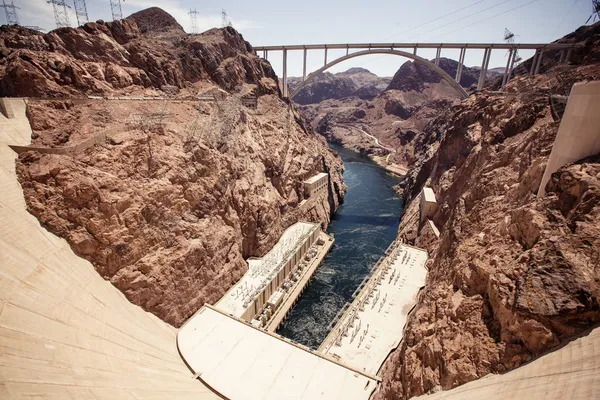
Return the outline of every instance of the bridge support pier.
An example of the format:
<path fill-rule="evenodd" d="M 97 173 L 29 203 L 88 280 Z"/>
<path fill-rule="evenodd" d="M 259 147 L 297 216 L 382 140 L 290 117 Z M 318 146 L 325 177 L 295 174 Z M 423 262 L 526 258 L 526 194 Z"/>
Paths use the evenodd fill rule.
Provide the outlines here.
<path fill-rule="evenodd" d="M 504 86 L 507 82 L 510 69 L 511 65 L 511 61 L 513 58 L 513 57 L 515 50 L 511 49 L 510 51 L 509 49 L 509 54 L 507 62 L 505 69 L 501 86 Z"/>
<path fill-rule="evenodd" d="M 327 65 L 327 51 L 328 51 L 327 47 L 325 47 L 324 52 L 324 66 Z"/>
<path fill-rule="evenodd" d="M 308 49 L 304 48 L 303 53 L 303 81 L 307 80 L 306 79 L 306 66 L 307 54 L 307 50 Z"/>
<path fill-rule="evenodd" d="M 466 50 L 466 48 L 461 48 L 459 58 L 456 74 L 455 79 L 455 80 L 460 86 L 460 82 L 462 75 L 463 66 Z"/>
<path fill-rule="evenodd" d="M 283 49 L 283 96 L 286 97 L 288 96 L 287 77 L 287 49 Z"/>
<path fill-rule="evenodd" d="M 436 52 L 435 65 L 438 66 L 439 66 L 441 52 L 441 48 L 439 47 L 438 47 Z"/>
<path fill-rule="evenodd" d="M 544 49 L 542 48 L 539 54 L 539 57 L 538 57 L 534 72 L 534 75 L 536 75 L 540 72 L 539 71 L 544 53 Z"/>
<path fill-rule="evenodd" d="M 267 50 L 263 50 L 263 58 L 266 60 L 268 60 L 268 52 Z"/>
<path fill-rule="evenodd" d="M 505 83 L 503 85 L 507 84 L 510 80 L 511 79 L 514 67 L 514 64 L 516 60 L 517 54 L 517 49 L 514 49 L 513 52 L 511 61 L 507 76 L 506 77 Z"/>
<path fill-rule="evenodd" d="M 417 55 L 417 47 L 414 47 L 413 52 L 414 55 Z"/>
<path fill-rule="evenodd" d="M 480 75 L 477 87 L 477 90 L 480 91 L 483 87 L 485 83 L 487 71 L 489 63 L 492 48 L 486 48 L 484 52 L 483 60 L 482 65 L 480 72 Z"/>
<path fill-rule="evenodd" d="M 530 70 L 530 75 L 534 75 L 535 69 L 537 62 L 537 61 L 539 54 L 539 50 L 536 49 L 536 51 L 534 55 L 532 60 L 532 64 Z"/>

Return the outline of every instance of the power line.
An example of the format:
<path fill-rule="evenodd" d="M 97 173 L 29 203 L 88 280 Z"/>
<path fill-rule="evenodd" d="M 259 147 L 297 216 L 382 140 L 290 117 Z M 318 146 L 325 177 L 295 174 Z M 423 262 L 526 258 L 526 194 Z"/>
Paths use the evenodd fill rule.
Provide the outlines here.
<path fill-rule="evenodd" d="M 505 14 L 510 12 L 524 7 L 539 1 L 540 0 L 533 0 L 529 2 L 520 6 L 516 7 L 513 8 L 503 12 L 484 19 L 469 25 L 467 25 L 449 32 L 444 33 L 433 37 L 434 38 L 447 35 L 458 31 L 464 29 L 468 28 L 486 21 Z"/>
<path fill-rule="evenodd" d="M 487 0 L 480 0 L 476 2 L 464 7 L 434 19 L 429 21 L 422 24 L 398 33 L 383 38 L 383 40 L 406 33 L 424 26 L 459 12 L 463 10 L 467 9 L 485 1 Z"/>
<path fill-rule="evenodd" d="M 559 24 L 556 29 L 550 37 L 549 41 L 550 40 L 551 40 L 558 31 L 563 23 L 564 23 L 566 19 L 571 12 L 578 0 L 575 0 L 569 9 L 567 13 Z"/>
<path fill-rule="evenodd" d="M 436 30 L 438 30 L 445 27 L 474 16 L 507 3 L 514 0 L 506 0 L 502 2 L 484 9 L 479 11 L 460 18 L 430 30 L 430 31 L 426 33 L 430 33 Z"/>

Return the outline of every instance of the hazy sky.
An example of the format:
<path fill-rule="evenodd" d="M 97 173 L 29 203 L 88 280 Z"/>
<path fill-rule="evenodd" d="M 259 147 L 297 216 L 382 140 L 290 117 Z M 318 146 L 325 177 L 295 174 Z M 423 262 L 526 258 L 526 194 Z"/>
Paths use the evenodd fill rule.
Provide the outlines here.
<path fill-rule="evenodd" d="M 124 16 L 145 8 L 158 6 L 173 15 L 186 30 L 190 30 L 189 8 L 195 8 L 199 13 L 198 20 L 201 31 L 221 25 L 221 9 L 225 9 L 233 24 L 252 45 L 331 43 L 406 42 L 502 42 L 505 27 L 515 33 L 517 42 L 540 43 L 554 40 L 584 24 L 592 10 L 591 0 L 422 0 L 405 1 L 305 0 L 296 2 L 265 0 L 192 1 L 188 0 L 126 0 L 121 2 Z M 21 25 L 36 25 L 49 30 L 55 28 L 52 5 L 43 0 L 14 0 Z M 339 72 L 355 66 L 362 66 L 381 76 L 391 76 L 406 59 L 390 55 L 372 55 L 349 60 L 332 67 L 330 72 Z M 86 0 L 90 20 L 112 20 L 109 0 Z M 288 75 L 295 76 L 302 75 L 302 51 L 288 53 Z M 324 51 L 308 51 L 308 72 L 323 66 Z M 469 50 L 464 63 L 470 66 L 480 66 L 483 51 Z M 490 67 L 505 66 L 507 52 L 498 50 L 492 53 Z M 277 73 L 281 76 L 281 54 L 269 53 L 269 60 Z M 328 61 L 345 54 L 345 50 L 328 50 Z M 423 50 L 418 54 L 429 59 L 435 57 L 435 50 Z M 441 56 L 458 59 L 458 51 L 445 50 Z M 75 14 L 71 10 L 70 17 L 71 25 L 76 26 Z M 523 58 L 531 57 L 531 52 L 522 52 Z M 65 0 L 67 4 L 73 6 L 72 0 Z M 3 14 L 0 20 L 4 24 L 6 20 Z"/>

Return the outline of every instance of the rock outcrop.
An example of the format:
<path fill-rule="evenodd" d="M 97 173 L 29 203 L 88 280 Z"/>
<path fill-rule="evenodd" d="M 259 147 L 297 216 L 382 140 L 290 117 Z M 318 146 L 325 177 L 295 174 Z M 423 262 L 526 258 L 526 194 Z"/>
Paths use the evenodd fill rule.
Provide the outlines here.
<path fill-rule="evenodd" d="M 600 321 L 600 156 L 591 157 L 563 167 L 553 175 L 542 198 L 536 196 L 560 121 L 552 109 L 550 99 L 553 94 L 567 92 L 574 81 L 600 79 L 600 63 L 586 57 L 583 65 L 554 65 L 546 74 L 535 76 L 517 76 L 500 93 L 487 91 L 472 96 L 431 121 L 423 132 L 429 137 L 406 181 L 404 199 L 408 206 L 399 229 L 399 237 L 409 243 L 427 248 L 431 258 L 426 285 L 408 321 L 402 342 L 383 367 L 383 384 L 375 399 L 404 399 L 430 392 L 452 388 L 490 373 L 499 373 L 515 368 L 569 340 Z M 417 215 L 420 191 L 425 184 L 432 187 L 441 206 L 432 219 L 441 232 L 439 239 L 419 230 Z"/>
<path fill-rule="evenodd" d="M 187 35 L 171 16 L 156 7 L 136 13 L 125 19 L 106 23 L 101 21 L 87 23 L 80 28 L 60 28 L 45 34 L 25 28 L 13 26 L 0 26 L 0 96 L 49 97 L 76 96 L 82 93 L 108 95 L 114 92 L 133 91 L 142 88 L 159 88 L 163 85 L 174 85 L 183 90 L 190 82 L 211 81 L 229 91 L 247 82 L 257 85 L 260 93 L 272 93 L 279 89 L 263 84 L 261 78 L 278 81 L 269 63 L 252 54 L 252 47 L 232 28 L 214 29 L 199 35 Z"/>
<path fill-rule="evenodd" d="M 361 97 L 356 94 L 338 93 L 319 103 L 302 105 L 300 109 L 312 123 L 313 127 L 330 141 L 340 143 L 346 147 L 370 156 L 383 163 L 393 162 L 410 167 L 416 160 L 415 154 L 419 152 L 429 138 L 424 135 L 423 130 L 429 121 L 460 100 L 460 95 L 438 74 L 419 63 L 410 61 L 403 64 L 386 87 L 374 97 Z M 477 80 L 479 72 L 465 66 L 461 83 L 468 87 Z M 442 57 L 439 65 L 450 74 L 455 74 L 458 63 Z M 368 134 L 377 137 L 379 141 L 379 146 Z M 310 83 L 308 90 L 317 84 Z"/>
<path fill-rule="evenodd" d="M 362 99 L 372 99 L 385 90 L 390 81 L 390 78 L 380 77 L 363 68 L 351 68 L 346 71 L 334 74 L 327 72 L 320 74 L 311 82 L 306 85 L 294 98 L 294 102 L 301 105 L 314 104 L 330 99 L 340 99 L 353 96 Z M 302 83 L 302 77 L 292 77 L 288 79 L 288 85 L 291 92 L 295 91 L 298 86 Z"/>
<path fill-rule="evenodd" d="M 1 27 L 0 89 L 3 95 L 43 97 L 49 96 L 57 99 L 29 99 L 27 112 L 34 131 L 32 141 L 36 146 L 67 147 L 106 133 L 107 141 L 83 151 L 65 155 L 24 152 L 18 159 L 17 170 L 30 212 L 49 230 L 68 241 L 76 253 L 92 262 L 100 274 L 123 292 L 129 300 L 177 327 L 205 303 L 216 302 L 247 269 L 245 258 L 264 255 L 279 238 L 283 230 L 300 219 L 321 222 L 325 228 L 344 195 L 341 160 L 280 95 L 276 77 L 270 65 L 253 54 L 251 46 L 232 28 L 214 29 L 199 35 L 186 35 L 172 17 L 158 9 L 148 9 L 121 21 L 89 23 L 78 29 L 60 29 L 44 35 L 18 27 Z M 299 206 L 304 197 L 303 180 L 321 171 L 329 172 L 328 194 Z M 168 96 L 162 87 L 173 84 L 177 93 L 169 89 L 171 100 L 74 100 L 93 93 L 115 96 Z M 215 101 L 193 101 L 198 93 L 214 95 Z M 256 108 L 243 100 L 256 99 Z"/>
<path fill-rule="evenodd" d="M 442 78 L 439 74 L 433 71 L 421 63 L 413 61 L 408 61 L 403 64 L 395 74 L 386 90 L 394 89 L 404 91 L 422 91 L 425 87 L 425 83 L 437 83 L 441 82 Z M 464 66 L 459 84 L 465 88 L 469 88 L 478 81 L 480 73 L 477 69 Z M 457 61 L 443 57 L 441 57 L 439 63 L 439 67 L 454 78 L 459 64 Z"/>

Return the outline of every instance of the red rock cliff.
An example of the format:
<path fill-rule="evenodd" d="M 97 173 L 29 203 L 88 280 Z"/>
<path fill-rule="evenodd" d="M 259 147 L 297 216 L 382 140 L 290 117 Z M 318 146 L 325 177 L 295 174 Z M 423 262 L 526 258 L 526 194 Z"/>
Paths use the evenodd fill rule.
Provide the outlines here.
<path fill-rule="evenodd" d="M 269 64 L 254 55 L 251 47 L 233 28 L 215 29 L 199 35 L 186 35 L 170 16 L 158 9 L 148 9 L 121 21 L 90 23 L 79 29 L 60 29 L 44 35 L 24 28 L 1 27 L 0 91 L 2 96 L 51 96 L 58 100 L 29 100 L 28 113 L 34 132 L 34 145 L 66 148 L 108 130 L 108 141 L 71 155 L 42 154 L 32 151 L 20 155 L 17 168 L 29 209 L 47 229 L 68 240 L 75 251 L 92 262 L 100 274 L 121 290 L 130 300 L 177 327 L 206 302 L 215 302 L 246 271 L 245 257 L 263 255 L 277 240 L 285 228 L 300 219 L 321 222 L 326 226 L 344 194 L 341 159 L 327 148 L 325 141 L 310 130 L 289 103 L 280 97 L 277 79 Z M 217 101 L 76 101 L 69 99 L 87 94 L 165 96 L 160 87 L 165 84 L 178 86 L 174 99 L 191 99 L 199 92 L 215 94 Z M 303 194 L 302 180 L 322 170 L 330 173 L 328 195 L 299 207 Z M 257 108 L 244 106 L 242 97 L 256 97 Z M 147 123 L 152 114 L 167 114 L 161 123 Z"/>
<path fill-rule="evenodd" d="M 566 96 L 574 82 L 600 79 L 600 59 L 577 54 L 576 64 L 547 66 L 544 74 L 536 76 L 518 76 L 499 92 L 484 91 L 467 99 L 430 123 L 425 129 L 432 139 L 409 176 L 404 196 L 408 206 L 400 226 L 399 237 L 408 242 L 428 249 L 431 257 L 426 285 L 408 321 L 402 343 L 390 356 L 383 369 L 383 384 L 375 399 L 403 399 L 433 391 L 449 389 L 488 374 L 508 371 L 564 343 L 600 321 L 600 156 L 591 157 L 563 167 L 552 176 L 543 198 L 537 199 L 536 194 L 558 129 L 560 114 L 552 100 L 555 95 Z M 438 240 L 426 227 L 418 231 L 418 194 L 424 185 L 432 186 L 440 206 L 433 219 L 441 234 Z M 598 48 L 600 23 L 593 28 L 586 28 L 586 47 Z"/>

